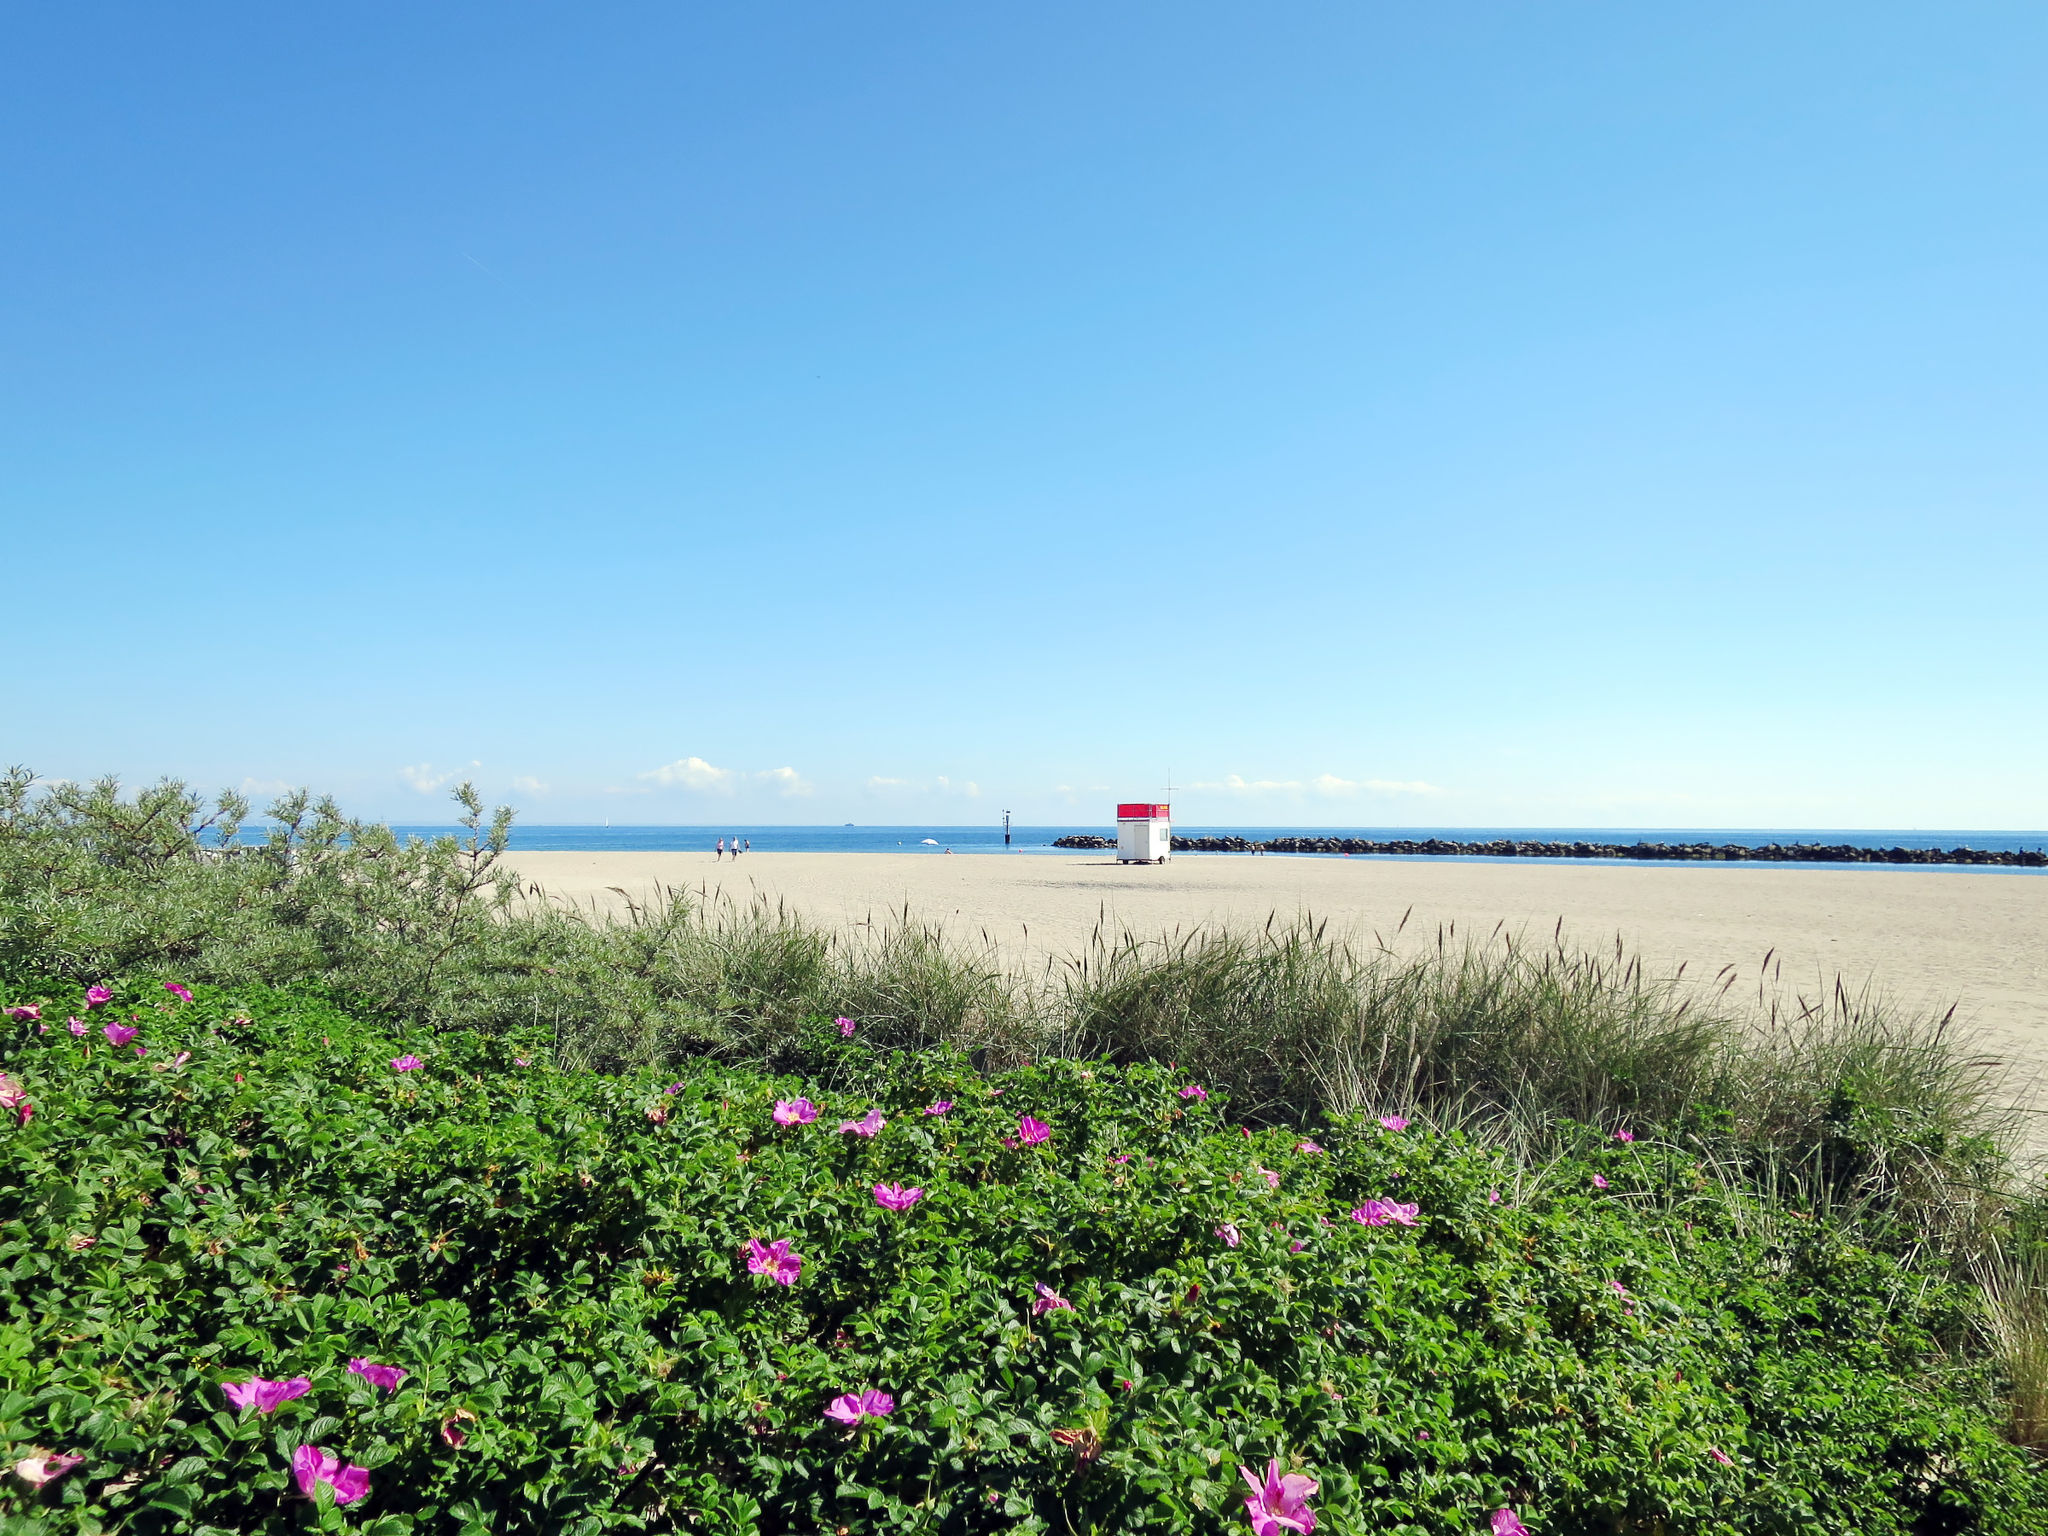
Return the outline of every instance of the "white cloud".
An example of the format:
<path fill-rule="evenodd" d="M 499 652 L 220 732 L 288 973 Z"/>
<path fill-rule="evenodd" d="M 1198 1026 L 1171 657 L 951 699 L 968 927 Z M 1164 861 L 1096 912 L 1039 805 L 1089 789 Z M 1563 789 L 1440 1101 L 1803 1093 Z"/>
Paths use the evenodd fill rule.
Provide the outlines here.
<path fill-rule="evenodd" d="M 1228 774 L 1219 782 L 1203 782 L 1186 786 L 1192 790 L 1215 791 L 1240 795 L 1252 795 L 1282 792 L 1299 792 L 1302 787 L 1299 781 L 1258 780 L 1248 781 L 1236 774 Z"/>
<path fill-rule="evenodd" d="M 795 769 L 786 766 L 762 771 L 754 776 L 776 786 L 784 797 L 808 796 L 812 791 L 812 786 L 801 778 Z"/>
<path fill-rule="evenodd" d="M 512 781 L 512 786 L 516 789 L 527 793 L 542 794 L 546 792 L 548 787 L 543 781 L 531 776 L 517 776 Z"/>
<path fill-rule="evenodd" d="M 1378 795 L 1409 795 L 1426 796 L 1444 793 L 1443 788 L 1421 781 L 1392 781 L 1377 779 L 1353 781 L 1325 773 L 1312 780 L 1312 786 L 1318 793 L 1332 797 L 1341 797 L 1359 794 Z"/>
<path fill-rule="evenodd" d="M 1193 783 L 1188 789 L 1223 793 L 1237 796 L 1298 795 L 1306 790 L 1325 797 L 1412 795 L 1424 796 L 1445 793 L 1441 788 L 1421 781 L 1394 781 L 1378 779 L 1350 780 L 1324 772 L 1308 781 L 1263 779 L 1248 780 L 1237 774 L 1226 775 L 1221 781 Z"/>
<path fill-rule="evenodd" d="M 414 789 L 423 794 L 430 793 L 455 780 L 466 770 L 462 768 L 436 773 L 431 763 L 424 763 L 401 767 L 398 771 L 401 777 Z M 479 761 L 473 760 L 468 768 L 475 768 L 481 766 Z"/>
<path fill-rule="evenodd" d="M 981 791 L 976 781 L 967 781 L 964 787 L 964 793 L 971 798 L 979 798 Z"/>
<path fill-rule="evenodd" d="M 731 793 L 737 776 L 732 770 L 715 767 L 700 757 L 690 756 L 640 774 L 639 778 L 663 785 L 681 785 L 692 790 L 707 790 Z"/>
<path fill-rule="evenodd" d="M 909 786 L 910 781 L 902 778 L 879 776 L 871 776 L 866 782 L 868 790 L 880 791 L 904 788 Z"/>
<path fill-rule="evenodd" d="M 639 780 L 661 786 L 679 786 L 690 790 L 732 795 L 750 780 L 775 788 L 784 797 L 808 796 L 814 788 L 795 768 L 786 766 L 752 772 L 715 766 L 701 757 L 689 756 L 638 775 Z"/>

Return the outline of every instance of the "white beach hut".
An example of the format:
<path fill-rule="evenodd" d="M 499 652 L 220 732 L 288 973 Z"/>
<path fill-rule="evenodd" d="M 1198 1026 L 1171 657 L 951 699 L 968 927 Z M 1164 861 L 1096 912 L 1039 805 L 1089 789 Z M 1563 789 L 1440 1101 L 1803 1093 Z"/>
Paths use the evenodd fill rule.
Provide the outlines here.
<path fill-rule="evenodd" d="M 1117 856 L 1120 863 L 1136 862 L 1163 863 L 1171 856 L 1170 806 L 1165 803 L 1120 803 L 1117 810 L 1118 845 Z"/>

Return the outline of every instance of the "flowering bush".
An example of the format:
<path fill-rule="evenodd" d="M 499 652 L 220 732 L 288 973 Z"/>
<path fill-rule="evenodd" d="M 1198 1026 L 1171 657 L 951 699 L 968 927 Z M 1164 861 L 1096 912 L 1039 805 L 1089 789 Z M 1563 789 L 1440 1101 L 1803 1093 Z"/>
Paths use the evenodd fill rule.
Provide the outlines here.
<path fill-rule="evenodd" d="M 1007 1075 L 999 1098 L 956 1056 L 875 1053 L 818 1018 L 834 1068 L 808 1081 L 713 1065 L 614 1077 L 554 1070 L 539 1039 L 392 1035 L 308 994 L 166 998 L 155 981 L 113 984 L 102 1004 L 139 1032 L 131 1043 L 8 1022 L 0 1066 L 37 1114 L 0 1119 L 0 1459 L 0 1528 L 8 1531 L 731 1532 L 1242 1532 L 1254 1527 L 1481 1536 L 1490 1530 L 2031 1532 L 2048 1476 L 1993 1432 L 1960 1291 L 1858 1247 L 1821 1221 L 1767 1220 L 1661 1135 L 1627 1143 L 1587 1126 L 1576 1151 L 1539 1173 L 1417 1124 L 1390 1136 L 1372 1119 L 1245 1133 L 1176 1075 L 1056 1062 Z M 84 997 L 56 986 L 6 1000 L 60 1018 Z"/>

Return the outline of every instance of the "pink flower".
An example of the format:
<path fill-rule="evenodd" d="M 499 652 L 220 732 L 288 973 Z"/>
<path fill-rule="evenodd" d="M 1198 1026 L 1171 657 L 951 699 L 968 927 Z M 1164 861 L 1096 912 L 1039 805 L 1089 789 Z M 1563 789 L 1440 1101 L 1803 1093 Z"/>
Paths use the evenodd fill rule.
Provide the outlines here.
<path fill-rule="evenodd" d="M 684 1090 L 684 1085 L 680 1083 L 676 1083 L 668 1086 L 664 1091 L 665 1095 L 674 1096 L 680 1095 Z"/>
<path fill-rule="evenodd" d="M 110 989 L 103 986 L 93 986 L 87 990 L 85 997 L 88 1010 L 95 1009 L 111 1002 L 113 995 Z"/>
<path fill-rule="evenodd" d="M 182 1001 L 188 1003 L 192 1001 L 192 992 L 182 984 L 168 982 L 163 984 L 166 991 L 177 997 Z"/>
<path fill-rule="evenodd" d="M 1305 1250 L 1305 1242 L 1300 1240 L 1296 1240 L 1291 1243 L 1289 1253 L 1299 1253 Z"/>
<path fill-rule="evenodd" d="M 1511 1508 L 1503 1507 L 1496 1511 L 1492 1518 L 1492 1528 L 1493 1536 L 1530 1536 L 1529 1531 Z"/>
<path fill-rule="evenodd" d="M 1297 1153 L 1312 1154 L 1321 1154 L 1326 1150 L 1312 1140 L 1305 1140 L 1298 1143 L 1295 1149 Z"/>
<path fill-rule="evenodd" d="M 1271 1190 L 1278 1190 L 1281 1183 L 1281 1175 L 1276 1171 L 1259 1166 L 1256 1170 L 1264 1176 Z"/>
<path fill-rule="evenodd" d="M 301 1493 L 309 1499 L 314 1498 L 318 1485 L 325 1483 L 331 1488 L 334 1503 L 342 1506 L 364 1497 L 368 1490 L 368 1469 L 360 1466 L 345 1465 L 336 1457 L 314 1446 L 301 1444 L 294 1453 L 293 1468 Z"/>
<path fill-rule="evenodd" d="M 55 1480 L 82 1463 L 83 1457 L 38 1453 L 17 1461 L 12 1468 L 16 1476 L 37 1490 Z"/>
<path fill-rule="evenodd" d="M 74 1037 L 83 1037 L 88 1031 L 88 1026 L 83 1022 L 75 1017 L 67 1018 L 67 1027 Z"/>
<path fill-rule="evenodd" d="M 348 1370 L 363 1377 L 373 1385 L 388 1392 L 395 1391 L 402 1379 L 409 1373 L 405 1368 L 376 1364 L 364 1358 L 358 1357 L 349 1361 Z"/>
<path fill-rule="evenodd" d="M 1073 1310 L 1072 1304 L 1043 1283 L 1035 1283 L 1036 1298 L 1032 1304 L 1031 1309 L 1033 1316 L 1042 1316 L 1049 1312 L 1057 1310 Z"/>
<path fill-rule="evenodd" d="M 424 1065 L 423 1061 L 416 1056 L 409 1053 L 398 1058 L 391 1059 L 390 1065 L 395 1071 L 402 1072 L 412 1071 L 421 1069 Z"/>
<path fill-rule="evenodd" d="M 35 1022 L 40 1020 L 40 1007 L 32 1004 L 9 1007 L 5 1011 L 7 1017 L 16 1022 Z"/>
<path fill-rule="evenodd" d="M 871 1108 L 865 1117 L 859 1121 L 846 1120 L 840 1123 L 839 1130 L 841 1134 L 853 1133 L 866 1137 L 874 1137 L 887 1122 L 878 1108 Z"/>
<path fill-rule="evenodd" d="M 302 1376 L 274 1382 L 257 1376 L 246 1383 L 221 1383 L 221 1391 L 232 1405 L 245 1411 L 253 1406 L 259 1414 L 268 1415 L 284 1402 L 303 1396 L 310 1391 L 311 1383 L 308 1378 Z"/>
<path fill-rule="evenodd" d="M 1208 1095 L 1205 1089 L 1198 1085 L 1190 1084 L 1179 1090 L 1179 1096 L 1184 1099 L 1196 1099 L 1206 1101 Z"/>
<path fill-rule="evenodd" d="M 794 1100 L 777 1100 L 771 1117 L 777 1125 L 786 1126 L 812 1123 L 818 1116 L 817 1107 L 806 1098 L 800 1097 Z"/>
<path fill-rule="evenodd" d="M 1035 1145 L 1045 1142 L 1051 1134 L 1051 1126 L 1027 1114 L 1021 1117 L 1018 1124 L 1017 1139 L 1023 1145 Z"/>
<path fill-rule="evenodd" d="M 882 1419 L 895 1411 L 895 1401 L 889 1393 L 872 1389 L 855 1394 L 846 1394 L 834 1399 L 824 1411 L 824 1416 L 849 1427 L 859 1424 L 865 1418 Z"/>
<path fill-rule="evenodd" d="M 1489 1193 L 1489 1205 L 1498 1205 L 1501 1201 L 1500 1191 L 1496 1188 L 1492 1188 Z"/>
<path fill-rule="evenodd" d="M 949 1112 L 953 1106 L 953 1101 L 945 1100 L 939 1100 L 930 1105 L 924 1110 L 924 1114 L 929 1117 L 943 1116 Z"/>
<path fill-rule="evenodd" d="M 1393 1132 L 1404 1131 L 1411 1122 L 1407 1118 L 1396 1115 L 1379 1117 L 1379 1123 L 1386 1129 Z"/>
<path fill-rule="evenodd" d="M 1239 1472 L 1253 1493 L 1244 1503 L 1254 1536 L 1281 1536 L 1285 1533 L 1306 1533 L 1315 1530 L 1316 1518 L 1306 1501 L 1318 1492 L 1319 1485 L 1314 1479 L 1298 1474 L 1281 1475 L 1276 1457 L 1270 1460 L 1263 1484 L 1248 1467 L 1240 1466 Z"/>
<path fill-rule="evenodd" d="M 138 1059 L 147 1057 L 148 1052 L 147 1047 L 137 1044 L 133 1048 Z"/>
<path fill-rule="evenodd" d="M 763 1245 L 756 1239 L 748 1239 L 748 1269 L 750 1273 L 767 1275 L 780 1285 L 791 1286 L 802 1272 L 802 1259 L 790 1251 L 791 1239 L 780 1239 L 770 1245 Z"/>
<path fill-rule="evenodd" d="M 1620 1296 L 1627 1297 L 1629 1294 L 1623 1283 L 1618 1280 L 1610 1279 L 1609 1286 Z"/>
<path fill-rule="evenodd" d="M 33 1119 L 35 1111 L 33 1104 L 23 1099 L 18 1105 L 18 1124 L 25 1127 Z"/>
<path fill-rule="evenodd" d="M 530 1059 L 521 1057 L 514 1057 L 514 1066 L 523 1068 L 531 1065 Z"/>
<path fill-rule="evenodd" d="M 180 1067 L 191 1059 L 191 1051 L 181 1051 L 173 1060 L 171 1064 L 173 1068 Z"/>
<path fill-rule="evenodd" d="M 1234 1224 L 1226 1223 L 1216 1228 L 1216 1235 L 1222 1238 L 1230 1248 L 1234 1248 L 1238 1246 L 1241 1240 L 1241 1234 Z"/>
<path fill-rule="evenodd" d="M 1717 1463 L 1726 1466 L 1733 1465 L 1733 1460 L 1716 1446 L 1709 1445 L 1708 1449 L 1709 1453 Z"/>
<path fill-rule="evenodd" d="M 1409 1226 L 1415 1226 L 1419 1207 L 1413 1203 L 1404 1204 L 1396 1201 L 1372 1199 L 1350 1212 L 1351 1218 L 1363 1224 L 1377 1226 L 1393 1223 Z"/>
<path fill-rule="evenodd" d="M 1111 1164 L 1116 1165 L 1126 1164 L 1131 1161 L 1132 1154 L 1127 1153 L 1123 1153 L 1115 1156 L 1110 1159 Z"/>
<path fill-rule="evenodd" d="M 841 1016 L 835 1020 L 839 1033 L 843 1037 L 850 1037 L 854 1034 L 856 1026 L 851 1018 Z"/>
<path fill-rule="evenodd" d="M 911 1208 L 925 1193 L 921 1187 L 905 1188 L 898 1183 L 879 1184 L 873 1185 L 873 1192 L 876 1203 L 883 1208 L 899 1212 Z"/>
<path fill-rule="evenodd" d="M 117 1047 L 128 1044 L 139 1033 L 135 1027 L 123 1024 L 110 1023 L 103 1028 L 102 1033 L 111 1044 Z"/>
<path fill-rule="evenodd" d="M 1632 1130 L 1624 1128 L 1616 1132 L 1614 1138 L 1617 1142 L 1626 1143 L 1631 1143 L 1636 1139 Z"/>
<path fill-rule="evenodd" d="M 452 1448 L 460 1449 L 466 1441 L 467 1435 L 455 1418 L 443 1420 L 440 1430 L 440 1437 Z"/>
<path fill-rule="evenodd" d="M 1592 1183 L 1596 1189 L 1604 1190 L 1609 1188 L 1609 1182 L 1601 1175 L 1597 1174 L 1593 1176 Z"/>
<path fill-rule="evenodd" d="M 1000 1097 L 1007 1091 L 1002 1088 L 992 1088 L 989 1092 L 991 1097 Z"/>
<path fill-rule="evenodd" d="M 26 1101 L 26 1090 L 12 1080 L 4 1073 L 0 1073 L 0 1109 L 14 1109 Z"/>

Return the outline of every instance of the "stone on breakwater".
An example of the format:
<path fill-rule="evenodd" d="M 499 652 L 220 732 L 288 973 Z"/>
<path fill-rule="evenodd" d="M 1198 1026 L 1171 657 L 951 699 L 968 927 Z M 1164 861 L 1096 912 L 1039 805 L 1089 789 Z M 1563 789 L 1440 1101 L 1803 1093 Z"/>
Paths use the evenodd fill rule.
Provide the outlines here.
<path fill-rule="evenodd" d="M 1175 852 L 1248 852 L 1453 857 L 1619 859 L 1646 861 L 1719 861 L 1955 865 L 2048 868 L 2048 850 L 2020 850 L 1868 848 L 1849 845 L 1808 844 L 1748 846 L 1738 845 L 1638 843 L 1634 845 L 1497 840 L 1470 843 L 1438 839 L 1378 841 L 1330 837 L 1285 837 L 1260 842 L 1236 836 L 1172 837 Z M 1054 847 L 1108 851 L 1117 847 L 1114 838 L 1079 833 L 1054 840 Z"/>

